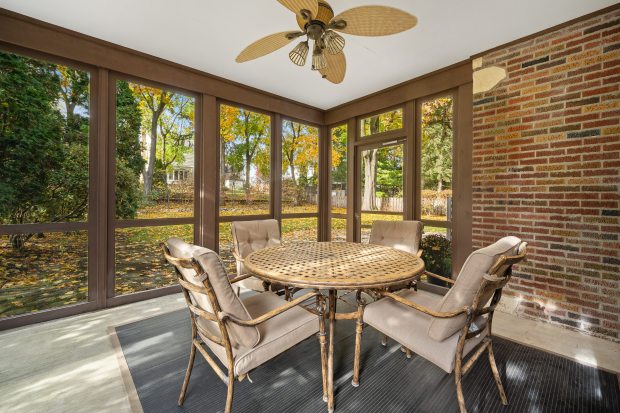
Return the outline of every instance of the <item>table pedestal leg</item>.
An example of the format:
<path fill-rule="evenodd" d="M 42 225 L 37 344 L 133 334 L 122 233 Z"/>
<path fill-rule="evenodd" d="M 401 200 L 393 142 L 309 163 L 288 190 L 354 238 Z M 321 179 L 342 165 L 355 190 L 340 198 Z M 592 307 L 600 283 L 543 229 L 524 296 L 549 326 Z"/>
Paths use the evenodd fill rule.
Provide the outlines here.
<path fill-rule="evenodd" d="M 335 319 L 336 295 L 336 290 L 329 290 L 329 317 L 330 321 L 329 328 L 328 363 L 328 375 L 327 379 L 328 389 L 328 412 L 330 413 L 334 411 L 334 389 L 333 376 L 334 372 L 333 367 L 334 337 Z"/>
<path fill-rule="evenodd" d="M 326 307 L 325 297 L 317 290 L 319 294 L 317 297 L 317 307 L 319 318 L 319 339 L 321 355 L 321 369 L 322 379 L 323 399 L 324 403 L 328 401 L 327 388 L 327 343 L 325 325 L 325 318 L 327 306 Z"/>

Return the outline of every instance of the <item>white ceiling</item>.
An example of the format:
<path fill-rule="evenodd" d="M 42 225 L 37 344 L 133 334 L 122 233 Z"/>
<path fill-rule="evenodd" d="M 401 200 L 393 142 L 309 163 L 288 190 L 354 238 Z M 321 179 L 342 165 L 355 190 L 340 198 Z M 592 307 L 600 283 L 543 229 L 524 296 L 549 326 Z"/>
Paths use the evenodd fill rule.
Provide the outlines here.
<path fill-rule="evenodd" d="M 335 106 L 463 60 L 477 53 L 614 4 L 615 0 L 333 0 L 329 3 L 337 14 L 349 8 L 366 4 L 381 4 L 400 8 L 417 16 L 419 21 L 416 27 L 406 32 L 391 36 L 371 38 L 346 35 L 347 74 L 343 83 L 334 86 L 307 67 L 299 68 L 290 62 L 287 55 L 296 42 L 270 55 L 242 64 L 235 63 L 235 56 L 248 44 L 268 34 L 297 28 L 294 14 L 274 0 L 61 0 L 0 0 L 1 7 L 70 29 L 235 81 L 323 109 Z"/>

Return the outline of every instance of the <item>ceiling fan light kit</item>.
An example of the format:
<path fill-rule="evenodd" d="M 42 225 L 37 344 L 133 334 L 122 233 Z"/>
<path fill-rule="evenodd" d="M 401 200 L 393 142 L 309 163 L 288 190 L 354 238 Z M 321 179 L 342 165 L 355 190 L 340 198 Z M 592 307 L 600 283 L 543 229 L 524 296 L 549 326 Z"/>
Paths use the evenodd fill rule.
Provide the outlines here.
<path fill-rule="evenodd" d="M 346 70 L 346 61 L 343 50 L 346 42 L 344 37 L 340 35 L 337 31 L 348 34 L 362 36 L 383 36 L 398 33 L 413 28 L 417 23 L 417 18 L 409 13 L 395 8 L 384 6 L 361 6 L 350 9 L 335 16 L 331 6 L 323 0 L 277 0 L 284 6 L 295 13 L 298 25 L 302 31 L 282 32 L 267 36 L 253 43 L 244 49 L 235 60 L 240 63 L 258 58 L 277 50 L 285 46 L 298 37 L 307 36 L 306 40 L 299 43 L 289 54 L 289 58 L 295 65 L 304 66 L 306 62 L 309 49 L 309 40 L 314 41 L 311 70 L 320 72 L 323 78 L 333 83 L 342 83 Z"/>
<path fill-rule="evenodd" d="M 328 30 L 323 37 L 327 50 L 331 54 L 337 54 L 341 52 L 344 48 L 345 44 L 345 39 L 339 34 L 332 30 Z"/>
<path fill-rule="evenodd" d="M 289 53 L 289 57 L 291 61 L 295 64 L 299 66 L 304 66 L 305 64 L 309 49 L 308 40 L 302 41 Z"/>
<path fill-rule="evenodd" d="M 326 68 L 327 66 L 327 62 L 324 54 L 318 42 L 315 42 L 315 46 L 313 51 L 312 62 L 312 70 L 321 70 Z"/>

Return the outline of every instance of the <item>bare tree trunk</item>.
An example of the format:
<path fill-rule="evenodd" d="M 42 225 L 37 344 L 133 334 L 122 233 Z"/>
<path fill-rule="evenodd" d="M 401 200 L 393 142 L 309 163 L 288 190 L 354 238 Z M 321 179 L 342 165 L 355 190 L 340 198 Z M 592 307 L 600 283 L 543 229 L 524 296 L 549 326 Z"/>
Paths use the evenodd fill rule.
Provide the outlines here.
<path fill-rule="evenodd" d="M 153 178 L 155 161 L 156 157 L 157 135 L 158 115 L 156 118 L 155 111 L 151 120 L 150 137 L 150 141 L 148 161 L 144 173 L 144 194 L 148 196 L 151 192 L 153 187 Z"/>
<path fill-rule="evenodd" d="M 362 210 L 377 210 L 376 197 L 376 177 L 377 155 L 377 149 L 366 150 L 363 156 L 364 176 L 364 186 L 362 198 Z M 379 116 L 374 116 L 370 122 L 370 134 L 378 133 L 380 129 Z"/>
<path fill-rule="evenodd" d="M 226 200 L 225 192 L 223 190 L 226 184 L 225 181 L 227 177 L 226 172 L 226 156 L 225 151 L 226 147 L 224 139 L 220 137 L 220 187 L 222 196 L 220 196 L 219 201 L 220 205 L 224 205 Z"/>
<path fill-rule="evenodd" d="M 246 198 L 246 202 L 249 203 L 250 201 L 251 191 L 250 184 L 251 166 L 250 164 L 251 160 L 251 156 L 249 150 L 248 145 L 246 145 L 245 164 L 245 179 L 244 186 Z"/>
<path fill-rule="evenodd" d="M 149 156 L 148 161 L 143 174 L 144 180 L 144 194 L 148 196 L 151 192 L 153 187 L 153 182 L 154 168 L 156 159 L 157 137 L 158 136 L 157 131 L 159 118 L 163 112 L 165 106 L 162 96 L 162 101 L 157 109 L 153 110 L 152 113 L 150 133 L 151 134 L 150 139 Z"/>
<path fill-rule="evenodd" d="M 377 210 L 376 199 L 376 181 L 377 149 L 367 150 L 363 155 L 364 177 L 364 185 L 362 199 L 362 210 Z"/>
<path fill-rule="evenodd" d="M 291 178 L 293 183 L 293 187 L 295 192 L 294 201 L 294 206 L 298 206 L 300 204 L 299 199 L 299 191 L 297 187 L 297 180 L 295 174 L 295 169 L 293 163 L 295 158 L 291 157 L 291 161 L 289 162 L 289 166 L 291 174 Z"/>

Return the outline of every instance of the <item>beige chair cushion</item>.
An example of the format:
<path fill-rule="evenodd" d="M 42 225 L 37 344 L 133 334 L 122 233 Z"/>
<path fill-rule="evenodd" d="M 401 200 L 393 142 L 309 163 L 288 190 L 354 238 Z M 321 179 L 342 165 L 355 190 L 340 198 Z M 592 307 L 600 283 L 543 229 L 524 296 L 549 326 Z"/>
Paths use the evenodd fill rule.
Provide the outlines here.
<path fill-rule="evenodd" d="M 233 348 L 234 366 L 234 371 L 236 375 L 244 374 L 259 366 L 309 337 L 318 332 L 319 325 L 317 316 L 298 306 L 280 314 L 258 326 L 261 338 L 260 342 L 252 348 L 243 347 Z M 261 293 L 249 297 L 243 300 L 245 306 L 253 317 L 256 318 L 288 303 L 273 293 Z M 207 339 L 203 339 L 207 345 L 226 367 L 227 364 L 225 349 Z M 203 319 L 199 319 L 199 323 L 204 323 Z"/>
<path fill-rule="evenodd" d="M 252 252 L 268 247 L 281 245 L 281 236 L 278 221 L 273 219 L 267 220 L 241 221 L 232 222 L 231 228 L 233 241 L 233 246 L 235 253 L 243 259 Z M 255 277 L 251 277 L 236 283 L 242 287 L 257 291 L 263 291 L 263 281 Z M 246 274 L 247 272 L 242 261 L 237 261 L 237 276 Z"/>
<path fill-rule="evenodd" d="M 178 258 L 189 258 L 188 254 L 198 262 L 205 274 L 198 278 L 193 270 L 183 269 L 182 274 L 187 281 L 202 288 L 204 280 L 208 277 L 222 311 L 242 320 L 248 320 L 252 318 L 240 299 L 235 293 L 230 283 L 223 264 L 219 256 L 213 251 L 206 248 L 188 244 L 177 238 L 171 238 L 167 243 L 171 253 Z M 253 347 L 260 341 L 260 331 L 255 327 L 240 326 L 236 324 L 229 324 L 229 332 L 232 346 L 238 346 Z M 206 295 L 190 292 L 195 303 L 204 310 L 214 313 Z M 206 320 L 203 327 L 213 335 L 220 336 L 219 328 L 215 322 Z"/>
<path fill-rule="evenodd" d="M 483 277 L 501 255 L 514 255 L 521 240 L 516 237 L 510 236 L 503 238 L 491 245 L 473 252 L 466 260 L 454 284 L 438 305 L 437 310 L 443 312 L 451 312 L 473 304 L 473 300 L 482 282 Z M 466 315 L 462 314 L 456 317 L 445 319 L 436 318 L 432 320 L 428 332 L 429 336 L 434 340 L 441 341 L 451 336 L 464 326 Z"/>
<path fill-rule="evenodd" d="M 423 224 L 418 221 L 384 221 L 378 220 L 373 222 L 369 242 L 371 244 L 381 245 L 391 247 L 414 254 L 418 251 L 422 234 Z"/>
<path fill-rule="evenodd" d="M 433 317 L 399 303 L 389 298 L 384 298 L 366 306 L 364 313 L 364 321 L 379 331 L 387 335 L 419 355 L 430 361 L 448 373 L 452 372 L 454 368 L 454 363 L 459 333 L 454 334 L 443 341 L 432 340 L 427 333 Z M 437 310 L 443 297 L 436 294 L 420 290 L 416 292 L 409 290 L 397 293 L 405 298 L 430 309 Z M 469 353 L 488 333 L 484 322 L 486 318 L 482 317 L 478 321 L 484 329 L 482 333 L 466 342 L 463 356 Z"/>
<path fill-rule="evenodd" d="M 210 250 L 206 248 L 188 243 L 178 238 L 170 238 L 166 243 L 171 254 L 174 258 L 189 259 L 193 258 L 194 251 L 195 253 L 202 254 L 209 252 Z M 202 287 L 203 285 L 203 279 L 196 277 L 196 272 L 192 269 L 175 266 L 185 280 L 195 285 Z M 194 304 L 206 311 L 213 312 L 213 310 L 207 296 L 202 294 L 197 294 L 189 292 Z M 215 328 L 217 329 L 217 324 Z"/>

